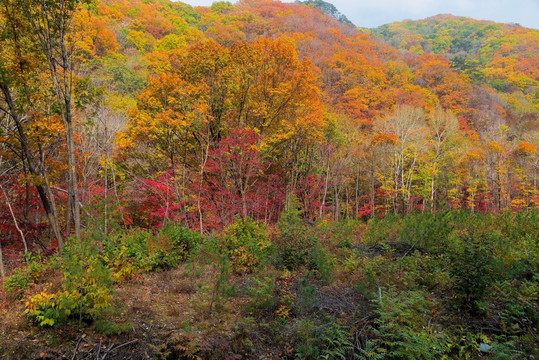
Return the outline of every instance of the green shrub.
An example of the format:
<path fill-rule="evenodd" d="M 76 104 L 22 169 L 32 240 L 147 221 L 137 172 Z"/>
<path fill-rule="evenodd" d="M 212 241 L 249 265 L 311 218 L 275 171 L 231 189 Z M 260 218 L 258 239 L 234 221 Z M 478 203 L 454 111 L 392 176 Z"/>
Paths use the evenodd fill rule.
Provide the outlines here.
<path fill-rule="evenodd" d="M 364 241 L 369 245 L 373 245 L 381 243 L 385 243 L 391 241 L 395 241 L 399 235 L 402 224 L 401 223 L 401 219 L 396 215 L 389 213 L 382 219 L 375 217 L 368 220 L 368 229 L 364 236 Z"/>
<path fill-rule="evenodd" d="M 495 360 L 505 360 L 524 359 L 528 358 L 527 355 L 532 359 L 539 355 L 539 352 L 534 341 L 531 348 L 526 351 L 519 349 L 519 338 L 514 336 L 501 335 L 496 337 L 492 344 L 492 348 L 491 352 L 493 355 L 491 358 Z"/>
<path fill-rule="evenodd" d="M 261 276 L 260 278 L 256 277 L 251 277 L 249 280 L 250 284 L 245 288 L 244 292 L 248 298 L 248 302 L 244 310 L 251 316 L 263 316 L 272 314 L 275 309 L 276 304 L 275 293 L 276 292 L 275 285 L 275 278 L 268 276 Z"/>
<path fill-rule="evenodd" d="M 133 331 L 134 325 L 131 321 L 123 322 L 115 322 L 105 319 L 98 319 L 95 323 L 94 327 L 96 331 L 107 336 L 112 336 L 119 335 Z"/>
<path fill-rule="evenodd" d="M 293 270 L 308 263 L 310 253 L 315 243 L 316 239 L 313 232 L 306 226 L 301 218 L 302 211 L 299 208 L 299 204 L 295 195 L 291 195 L 287 200 L 287 209 L 282 213 L 277 225 L 279 233 L 273 240 L 276 250 L 276 262 L 278 266 Z"/>
<path fill-rule="evenodd" d="M 62 285 L 62 290 L 55 293 L 49 293 L 45 291 L 30 297 L 26 303 L 26 313 L 28 318 L 41 327 L 60 326 L 71 320 L 91 322 L 100 317 L 103 312 L 110 307 L 111 293 L 110 285 L 114 282 L 110 271 L 99 256 L 97 247 L 87 241 L 71 240 L 63 247 L 61 263 L 64 277 Z"/>
<path fill-rule="evenodd" d="M 446 250 L 447 240 L 454 227 L 452 221 L 452 212 L 427 213 L 409 214 L 402 219 L 402 227 L 399 234 L 398 239 L 413 246 L 420 247 L 430 252 L 437 253 L 442 253 Z"/>
<path fill-rule="evenodd" d="M 4 283 L 4 287 L 7 294 L 17 299 L 21 299 L 26 291 L 30 284 L 37 282 L 44 272 L 56 266 L 56 257 L 52 257 L 47 261 L 43 260 L 40 254 L 35 255 L 28 253 L 23 257 L 27 265 L 17 268 L 12 275 L 8 277 Z"/>
<path fill-rule="evenodd" d="M 209 308 L 210 314 L 215 303 L 216 307 L 217 307 L 221 305 L 221 300 L 236 295 L 237 291 L 235 284 L 229 281 L 229 276 L 231 275 L 232 269 L 231 264 L 227 256 L 223 254 L 218 256 L 218 261 L 214 265 L 214 266 L 218 272 L 218 274 L 213 285 L 213 290 L 212 290 Z"/>
<path fill-rule="evenodd" d="M 168 244 L 170 244 L 172 250 L 180 260 L 185 260 L 189 254 L 191 254 L 202 242 L 203 238 L 201 234 L 193 230 L 188 229 L 172 222 L 169 222 L 160 229 L 159 236 L 168 239 Z"/>
<path fill-rule="evenodd" d="M 505 327 L 505 335 L 517 335 L 521 333 L 523 326 L 537 326 L 539 323 L 539 304 L 538 300 L 539 288 L 539 274 L 535 273 L 531 279 L 521 281 L 514 279 L 497 282 L 493 290 L 494 297 L 498 299 L 503 310 L 501 317 Z"/>
<path fill-rule="evenodd" d="M 356 242 L 360 232 L 362 230 L 366 227 L 364 222 L 361 220 L 348 218 L 342 221 L 326 221 L 320 222 L 317 226 L 317 230 L 319 234 L 328 239 L 329 245 L 339 248 L 349 248 Z"/>
<path fill-rule="evenodd" d="M 298 283 L 298 291 L 296 299 L 295 304 L 296 313 L 304 315 L 313 313 L 318 302 L 318 298 L 316 296 L 316 287 L 312 285 L 305 279 L 300 279 Z"/>
<path fill-rule="evenodd" d="M 113 277 L 117 280 L 128 279 L 134 274 L 143 271 L 148 270 L 152 268 L 151 260 L 149 256 L 149 240 L 152 235 L 150 231 L 139 230 L 137 231 L 123 232 L 107 237 L 103 243 L 103 248 L 101 256 L 112 272 Z"/>
<path fill-rule="evenodd" d="M 451 266 L 450 271 L 454 278 L 453 292 L 457 306 L 466 310 L 472 313 L 478 313 L 483 308 L 482 301 L 483 301 L 487 290 L 491 284 L 495 276 L 496 270 L 495 258 L 493 252 L 492 240 L 488 232 L 471 231 L 471 233 L 465 232 L 461 234 L 461 241 L 460 246 L 456 252 L 451 254 Z"/>
<path fill-rule="evenodd" d="M 159 268 L 172 268 L 177 266 L 180 262 L 185 260 L 202 242 L 203 238 L 198 232 L 192 231 L 172 222 L 168 222 L 160 230 L 157 235 L 153 235 L 151 231 L 137 229 L 136 231 L 120 232 L 108 236 L 103 243 L 103 259 L 108 265 L 112 271 L 115 279 L 129 278 L 133 274 L 142 271 L 146 271 Z"/>
<path fill-rule="evenodd" d="M 311 248 L 310 248 L 306 258 L 307 264 L 307 268 L 318 278 L 326 282 L 330 282 L 332 275 L 332 269 L 327 252 L 325 250 L 318 242 L 315 242 Z"/>
<path fill-rule="evenodd" d="M 450 265 L 450 261 L 448 257 L 444 255 L 433 255 L 416 251 L 411 254 L 402 258 L 396 259 L 394 263 L 394 272 L 404 274 L 400 279 L 403 285 L 409 290 L 415 290 L 444 291 L 451 286 L 451 275 L 448 269 Z"/>
<path fill-rule="evenodd" d="M 220 247 L 222 252 L 227 255 L 230 260 L 233 269 L 236 273 L 251 272 L 262 264 L 268 257 L 271 244 L 268 238 L 265 224 L 256 222 L 252 219 L 248 217 L 244 218 L 236 217 L 235 221 L 226 228 L 220 240 Z"/>
<path fill-rule="evenodd" d="M 8 295 L 12 297 L 17 299 L 21 299 L 29 285 L 30 279 L 26 271 L 26 269 L 21 267 L 16 269 L 14 273 L 6 279 L 3 285 L 5 290 Z"/>
<path fill-rule="evenodd" d="M 172 268 L 177 266 L 180 262 L 185 261 L 190 254 L 202 243 L 203 239 L 202 235 L 195 231 L 185 228 L 178 224 L 168 222 L 160 230 L 157 236 L 152 238 L 149 245 L 149 251 L 151 255 L 150 262 L 152 268 Z"/>

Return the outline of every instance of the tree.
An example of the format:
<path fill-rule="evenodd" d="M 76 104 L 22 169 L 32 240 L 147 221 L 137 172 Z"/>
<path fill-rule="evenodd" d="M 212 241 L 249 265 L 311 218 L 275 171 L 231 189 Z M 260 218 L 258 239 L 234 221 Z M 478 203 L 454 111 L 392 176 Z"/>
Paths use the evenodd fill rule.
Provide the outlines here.
<path fill-rule="evenodd" d="M 257 130 L 261 137 L 261 147 L 266 156 L 276 159 L 281 168 L 287 170 L 286 179 L 290 189 L 294 189 L 299 180 L 300 164 L 308 159 L 305 156 L 309 147 L 318 144 L 322 138 L 325 121 L 320 98 L 320 90 L 316 85 L 317 77 L 309 60 L 300 61 L 293 44 L 285 39 L 270 39 L 266 37 L 255 41 L 251 44 L 242 44 L 233 48 L 231 54 L 238 72 L 239 85 L 233 95 L 234 110 L 231 116 L 232 126 L 253 128 Z"/>
<path fill-rule="evenodd" d="M 436 210 L 437 180 L 443 169 L 447 175 L 450 171 L 448 167 L 444 168 L 452 159 L 450 153 L 455 145 L 455 139 L 458 129 L 458 122 L 455 116 L 448 111 L 444 111 L 442 108 L 438 108 L 432 112 L 428 119 L 428 123 L 430 132 L 429 141 L 431 148 L 429 152 L 428 163 L 424 165 L 428 167 L 430 182 L 430 205 L 432 213 Z"/>
<path fill-rule="evenodd" d="M 20 152 L 14 151 L 15 155 L 19 157 L 23 167 L 35 178 L 41 179 L 34 183 L 60 249 L 63 244 L 55 201 L 48 180 L 44 157 L 44 144 L 35 138 L 26 123 L 30 122 L 36 125 L 42 119 L 34 102 L 42 100 L 43 95 L 34 93 L 40 78 L 35 76 L 40 57 L 34 51 L 35 39 L 30 32 L 30 25 L 24 22 L 24 18 L 18 9 L 21 4 L 15 1 L 3 0 L 0 12 L 0 18 L 3 22 L 2 31 L 0 35 L 0 43 L 2 47 L 1 55 L 4 60 L 0 65 L 0 89 L 2 94 L 0 111 L 10 120 L 6 129 L 6 145 L 13 140 L 15 148 L 20 148 Z M 14 98 L 13 91 L 22 95 Z M 31 58 L 36 55 L 37 60 Z M 14 124 L 12 128 L 9 124 Z"/>
<path fill-rule="evenodd" d="M 48 64 L 49 75 L 56 97 L 56 103 L 62 119 L 65 130 L 68 172 L 68 208 L 73 217 L 76 237 L 80 237 L 81 229 L 80 204 L 78 190 L 76 153 L 74 124 L 72 104 L 73 98 L 74 56 L 77 50 L 75 44 L 69 42 L 69 35 L 72 24 L 72 20 L 76 10 L 85 1 L 77 0 L 59 0 L 55 1 L 45 0 L 19 0 L 18 5 L 31 25 L 35 37 Z"/>
<path fill-rule="evenodd" d="M 394 213 L 398 213 L 399 205 L 402 213 L 406 213 L 409 209 L 410 204 L 412 184 L 420 155 L 425 151 L 424 146 L 424 136 L 426 128 L 426 123 L 425 114 L 422 109 L 405 106 L 399 106 L 393 112 L 378 120 L 375 124 L 375 128 L 379 134 L 385 134 L 390 139 L 394 139 L 395 143 L 391 169 L 391 173 L 382 174 L 385 182 L 390 182 L 383 188 L 391 194 L 393 211 Z M 392 184 L 392 189 L 386 186 Z M 381 143 L 387 143 L 387 141 L 379 141 Z M 398 203 L 399 197 L 401 204 Z"/>
<path fill-rule="evenodd" d="M 267 174 L 266 170 L 270 168 L 270 164 L 262 159 L 262 155 L 259 148 L 261 139 L 253 129 L 244 128 L 233 130 L 229 135 L 218 142 L 214 149 L 210 150 L 209 157 L 205 170 L 202 196 L 207 207 L 212 208 L 219 214 L 220 221 L 223 226 L 230 224 L 237 214 L 245 218 L 249 217 L 270 221 L 275 218 L 276 213 L 270 214 L 276 206 L 280 207 L 284 198 L 284 193 L 282 187 L 271 174 Z"/>

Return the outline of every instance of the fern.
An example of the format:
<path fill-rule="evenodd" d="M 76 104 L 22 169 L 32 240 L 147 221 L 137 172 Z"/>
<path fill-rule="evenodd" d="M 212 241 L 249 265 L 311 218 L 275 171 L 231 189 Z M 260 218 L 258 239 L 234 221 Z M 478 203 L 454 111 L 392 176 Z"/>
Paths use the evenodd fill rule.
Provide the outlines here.
<path fill-rule="evenodd" d="M 422 291 L 410 291 L 397 294 L 392 290 L 385 296 L 383 304 L 379 304 L 379 308 L 375 311 L 378 317 L 375 321 L 376 328 L 372 330 L 377 337 L 373 342 L 381 351 L 385 351 L 389 358 L 398 359 L 425 359 L 440 358 L 451 350 L 444 346 L 447 335 L 428 331 L 426 318 L 430 314 L 433 303 L 428 300 Z"/>
<path fill-rule="evenodd" d="M 355 359 L 376 360 L 381 360 L 385 358 L 385 353 L 380 351 L 376 347 L 375 342 L 368 340 L 365 345 L 365 346 L 364 350 L 363 348 L 358 349 L 359 353 L 360 354 L 355 354 Z"/>
<path fill-rule="evenodd" d="M 311 320 L 300 320 L 296 322 L 295 331 L 300 336 L 295 354 L 295 359 L 318 359 L 333 360 L 346 359 L 348 354 L 352 353 L 353 349 L 353 345 L 351 341 L 351 335 L 346 326 L 340 324 L 334 319 L 330 317 L 321 319 L 321 323 L 316 323 Z"/>

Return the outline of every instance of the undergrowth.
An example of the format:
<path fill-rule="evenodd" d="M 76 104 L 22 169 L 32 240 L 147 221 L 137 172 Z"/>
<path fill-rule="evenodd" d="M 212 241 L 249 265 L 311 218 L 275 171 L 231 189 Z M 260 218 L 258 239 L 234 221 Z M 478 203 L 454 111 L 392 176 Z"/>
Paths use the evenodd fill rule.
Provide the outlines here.
<path fill-rule="evenodd" d="M 154 349 L 156 356 L 216 358 L 263 358 L 267 356 L 302 359 L 521 359 L 539 356 L 537 343 L 539 274 L 538 270 L 539 228 L 537 213 L 503 213 L 492 215 L 445 211 L 434 214 L 411 214 L 404 217 L 391 216 L 367 221 L 322 222 L 313 226 L 304 221 L 293 196 L 276 226 L 269 227 L 252 219 L 239 217 L 222 232 L 204 236 L 170 222 L 158 230 L 118 229 L 109 234 L 87 234 L 80 240 L 71 239 L 59 255 L 47 258 L 38 254 L 27 257 L 2 286 L 13 304 L 22 299 L 25 305 L 25 316 L 34 326 L 55 332 L 69 326 L 92 330 L 109 337 L 136 333 L 139 320 L 133 306 L 113 300 L 115 289 L 121 288 L 136 292 L 151 278 L 153 290 L 146 304 L 149 316 L 162 317 L 170 324 L 181 324 L 161 339 L 163 343 Z"/>

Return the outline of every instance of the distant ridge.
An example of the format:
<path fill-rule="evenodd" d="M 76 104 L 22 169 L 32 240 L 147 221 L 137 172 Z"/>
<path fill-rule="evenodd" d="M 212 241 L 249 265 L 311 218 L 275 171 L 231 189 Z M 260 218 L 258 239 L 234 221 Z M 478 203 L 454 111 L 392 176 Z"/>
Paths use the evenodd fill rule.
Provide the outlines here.
<path fill-rule="evenodd" d="M 340 22 L 345 24 L 354 25 L 349 19 L 336 8 L 333 4 L 326 2 L 322 0 L 307 0 L 305 1 L 297 1 L 297 3 L 310 6 L 313 6 L 320 9 L 322 13 L 330 16 L 334 19 Z"/>

